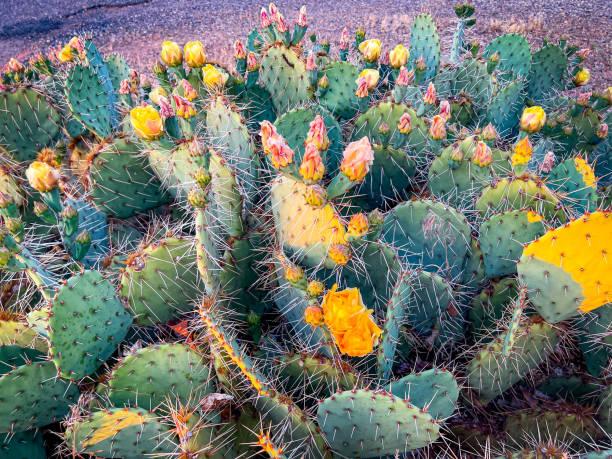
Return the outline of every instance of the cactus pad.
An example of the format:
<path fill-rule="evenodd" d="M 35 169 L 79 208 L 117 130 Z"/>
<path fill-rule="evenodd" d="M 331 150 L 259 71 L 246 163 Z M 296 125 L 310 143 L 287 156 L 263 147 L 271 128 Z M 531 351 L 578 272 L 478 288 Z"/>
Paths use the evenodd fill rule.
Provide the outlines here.
<path fill-rule="evenodd" d="M 59 290 L 52 302 L 49 320 L 49 329 L 50 353 L 60 372 L 64 377 L 76 379 L 92 373 L 114 352 L 125 336 L 132 321 L 130 316 L 116 295 L 114 286 L 97 271 L 86 271 L 70 278 Z"/>
<path fill-rule="evenodd" d="M 289 109 L 303 104 L 309 100 L 310 96 L 308 90 L 308 77 L 306 72 L 304 63 L 293 50 L 280 46 L 271 46 L 264 54 L 262 58 L 259 73 L 260 81 L 270 94 L 277 113 L 283 113 Z"/>
<path fill-rule="evenodd" d="M 0 92 L 0 150 L 5 150 L 17 161 L 29 161 L 35 159 L 39 150 L 56 142 L 60 135 L 60 116 L 57 110 L 48 103 L 44 96 L 31 89 L 19 88 L 13 91 L 6 91 Z"/>
<path fill-rule="evenodd" d="M 318 423 L 332 449 L 350 457 L 366 457 L 390 455 L 407 452 L 426 446 L 437 439 L 439 435 L 439 427 L 432 417 L 420 411 L 420 409 L 397 397 L 386 392 L 375 392 L 361 389 L 336 393 L 319 404 L 318 411 Z"/>
<path fill-rule="evenodd" d="M 610 212 L 597 212 L 592 214 L 587 214 L 579 219 L 553 230 L 548 231 L 544 236 L 528 245 L 524 250 L 518 266 L 519 279 L 528 289 L 528 298 L 545 320 L 551 323 L 555 323 L 583 312 L 588 312 L 612 301 L 612 280 L 607 253 L 607 246 L 611 227 Z"/>
<path fill-rule="evenodd" d="M 113 409 L 106 411 L 96 411 L 85 418 L 77 421 L 67 429 L 65 436 L 66 442 L 74 447 L 76 453 L 88 453 L 103 457 L 121 457 L 127 459 L 136 459 L 156 454 L 167 454 L 175 450 L 170 435 L 169 428 L 153 415 L 142 409 L 131 408 L 129 409 Z"/>
<path fill-rule="evenodd" d="M 125 218 L 158 206 L 166 200 L 164 194 L 160 189 L 161 183 L 149 168 L 147 159 L 139 155 L 139 150 L 136 144 L 127 139 L 119 138 L 104 146 L 90 161 L 89 175 L 92 199 L 96 206 L 109 215 L 120 218 Z"/>
<path fill-rule="evenodd" d="M 415 17 L 411 29 L 411 33 L 410 62 L 414 63 L 422 54 L 426 65 L 425 79 L 432 79 L 436 74 L 440 64 L 440 41 L 435 24 L 429 14 L 421 14 Z"/>

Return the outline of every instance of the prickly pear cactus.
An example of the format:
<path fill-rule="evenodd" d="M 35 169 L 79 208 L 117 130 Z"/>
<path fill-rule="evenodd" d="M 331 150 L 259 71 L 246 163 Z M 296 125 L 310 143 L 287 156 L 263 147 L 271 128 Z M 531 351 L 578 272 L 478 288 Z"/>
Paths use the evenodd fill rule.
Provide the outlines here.
<path fill-rule="evenodd" d="M 612 302 L 610 241 L 612 89 L 589 90 L 588 50 L 561 39 L 531 50 L 532 34 L 509 33 L 482 43 L 470 37 L 479 18 L 474 5 L 458 4 L 450 53 L 439 37 L 450 37 L 425 13 L 412 20 L 409 46 L 391 31 L 383 42 L 361 27 L 321 41 L 310 28 L 306 6 L 288 21 L 275 3 L 259 10 L 260 25 L 244 37 L 232 37 L 235 65 L 211 62 L 211 55 L 227 56 L 225 43 L 163 41 L 158 61 L 148 70 L 99 51 L 91 38 L 75 36 L 52 56 L 36 55 L 27 64 L 13 58 L 0 70 L 0 410 L 0 457 L 218 458 L 259 457 L 315 459 L 341 457 L 602 457 L 609 453 Z"/>

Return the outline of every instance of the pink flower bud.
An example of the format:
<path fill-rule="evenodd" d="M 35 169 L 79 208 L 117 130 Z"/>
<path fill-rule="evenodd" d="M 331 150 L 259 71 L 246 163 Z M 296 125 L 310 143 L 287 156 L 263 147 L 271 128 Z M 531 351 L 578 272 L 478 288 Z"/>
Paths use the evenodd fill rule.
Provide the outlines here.
<path fill-rule="evenodd" d="M 387 49 L 382 55 L 379 61 L 380 64 L 383 65 L 390 65 L 390 53 Z"/>
<path fill-rule="evenodd" d="M 401 86 L 405 86 L 410 85 L 413 83 L 414 79 L 414 71 L 412 68 L 409 72 L 404 65 L 400 69 L 399 74 L 395 82 L 397 85 Z"/>
<path fill-rule="evenodd" d="M 488 140 L 490 141 L 495 140 L 498 136 L 498 134 L 494 126 L 490 123 L 484 128 L 484 129 L 482 133 L 482 137 L 484 140 Z"/>
<path fill-rule="evenodd" d="M 583 92 L 585 93 L 581 93 L 577 98 L 577 102 L 576 100 L 577 105 L 584 107 L 587 106 L 592 95 L 592 92 Z"/>
<path fill-rule="evenodd" d="M 307 56 L 306 65 L 306 69 L 307 71 L 311 71 L 316 70 L 317 67 L 315 58 L 314 54 L 311 50 Z"/>
<path fill-rule="evenodd" d="M 401 117 L 398 123 L 397 127 L 401 134 L 405 134 L 406 135 L 411 133 L 412 129 L 411 119 L 409 113 L 405 112 Z"/>
<path fill-rule="evenodd" d="M 247 55 L 245 48 L 241 41 L 237 40 L 236 40 L 234 44 L 234 55 L 235 59 L 245 59 Z"/>
<path fill-rule="evenodd" d="M 341 37 L 339 49 L 344 50 L 348 50 L 349 46 L 349 34 L 348 29 L 346 26 L 343 30 Z"/>
<path fill-rule="evenodd" d="M 304 4 L 300 9 L 298 17 L 297 25 L 303 28 L 307 27 L 307 22 L 306 7 Z"/>
<path fill-rule="evenodd" d="M 446 100 L 440 102 L 440 107 L 439 114 L 444 120 L 446 123 L 451 117 L 451 108 L 450 103 Z"/>
<path fill-rule="evenodd" d="M 547 173 L 551 171 L 555 162 L 556 158 L 554 152 L 550 151 L 548 152 L 547 152 L 538 169 L 540 173 Z"/>
<path fill-rule="evenodd" d="M 431 105 L 435 105 L 437 99 L 436 96 L 436 91 L 433 82 L 430 82 L 427 89 L 426 93 L 423 98 L 424 103 Z"/>
<path fill-rule="evenodd" d="M 607 137 L 608 133 L 608 124 L 604 123 L 601 123 L 598 128 L 596 132 L 597 137 L 604 139 Z"/>
<path fill-rule="evenodd" d="M 422 71 L 426 70 L 426 63 L 423 55 L 421 54 L 417 60 L 416 61 L 416 69 L 420 71 Z"/>
<path fill-rule="evenodd" d="M 271 122 L 266 120 L 260 123 L 260 132 L 261 142 L 265 153 L 268 154 L 270 153 L 266 150 L 267 146 L 267 142 L 269 138 L 274 137 L 278 135 L 276 128 Z"/>
<path fill-rule="evenodd" d="M 429 134 L 432 139 L 436 140 L 440 140 L 446 138 L 446 132 L 445 123 L 444 119 L 440 116 L 436 114 L 433 119 L 429 129 Z"/>
<path fill-rule="evenodd" d="M 307 181 L 316 182 L 320 180 L 325 172 L 325 168 L 320 156 L 319 151 L 314 143 L 306 143 L 306 147 L 302 162 L 299 169 L 299 172 L 302 178 Z"/>
<path fill-rule="evenodd" d="M 350 143 L 343 152 L 343 159 L 339 170 L 352 181 L 359 181 L 363 180 L 369 171 L 374 159 L 374 154 L 371 145 L 367 136 L 364 136 L 361 140 Z"/>
<path fill-rule="evenodd" d="M 279 14 L 279 10 L 278 9 L 274 3 L 270 3 L 268 9 L 271 17 L 274 18 Z"/>
<path fill-rule="evenodd" d="M 187 80 L 183 79 L 182 84 L 184 96 L 188 101 L 193 101 L 198 95 L 198 93 L 193 87 Z"/>
<path fill-rule="evenodd" d="M 130 80 L 128 79 L 123 79 L 120 83 L 120 85 L 119 94 L 123 95 L 127 95 L 130 94 L 131 84 Z"/>
<path fill-rule="evenodd" d="M 577 55 L 581 61 L 585 60 L 588 56 L 590 54 L 591 50 L 587 48 L 585 48 L 578 51 Z"/>
<path fill-rule="evenodd" d="M 261 11 L 260 15 L 261 23 L 261 27 L 264 29 L 270 26 L 271 26 L 272 22 L 265 9 L 266 8 L 262 8 Z"/>
<path fill-rule="evenodd" d="M 315 145 L 318 150 L 323 151 L 327 150 L 329 146 L 330 142 L 326 131 L 326 127 L 323 119 L 321 115 L 317 115 L 314 120 L 310 124 L 310 128 L 307 135 L 306 143 L 311 143 Z"/>
<path fill-rule="evenodd" d="M 256 54 L 253 52 L 249 52 L 247 58 L 247 70 L 251 72 L 256 71 L 259 67 Z"/>
<path fill-rule="evenodd" d="M 195 106 L 191 102 L 184 98 L 180 96 L 175 94 L 173 97 L 176 105 L 176 111 L 178 116 L 185 119 L 189 119 L 197 114 Z"/>
<path fill-rule="evenodd" d="M 459 162 L 463 160 L 463 152 L 460 145 L 457 145 L 453 150 L 451 154 L 450 159 L 453 161 Z"/>
<path fill-rule="evenodd" d="M 266 143 L 266 148 L 269 152 L 271 164 L 276 168 L 280 169 L 293 162 L 294 152 L 280 135 L 269 137 Z"/>
<path fill-rule="evenodd" d="M 368 97 L 369 93 L 368 88 L 368 82 L 366 78 L 364 77 L 360 77 L 357 81 L 358 86 L 355 93 L 358 98 L 363 98 Z"/>
<path fill-rule="evenodd" d="M 160 108 L 159 112 L 161 117 L 164 118 L 170 118 L 174 116 L 174 111 L 168 100 L 165 96 L 159 95 L 158 100 L 158 104 Z"/>
<path fill-rule="evenodd" d="M 288 31 L 289 27 L 282 14 L 278 13 L 276 17 L 276 20 L 278 32 L 282 33 L 286 33 Z"/>
<path fill-rule="evenodd" d="M 479 167 L 483 167 L 487 166 L 492 163 L 492 152 L 490 148 L 485 142 L 479 141 L 473 152 L 472 157 L 472 162 Z"/>

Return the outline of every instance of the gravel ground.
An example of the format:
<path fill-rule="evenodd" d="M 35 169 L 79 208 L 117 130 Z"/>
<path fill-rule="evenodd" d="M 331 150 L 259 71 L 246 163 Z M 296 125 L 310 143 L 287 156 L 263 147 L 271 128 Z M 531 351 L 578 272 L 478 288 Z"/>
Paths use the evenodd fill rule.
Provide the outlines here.
<path fill-rule="evenodd" d="M 237 38 L 245 38 L 249 30 L 258 24 L 258 10 L 265 2 L 249 0 L 227 0 L 223 1 L 195 0 L 0 0 L 0 63 L 14 56 L 24 59 L 37 50 L 55 47 L 77 33 L 92 34 L 103 52 L 120 54 L 127 58 L 132 66 L 142 71 L 153 63 L 165 38 L 181 43 L 198 38 L 206 45 L 210 58 L 228 64 L 232 62 L 232 43 Z M 566 35 L 573 44 L 594 49 L 587 63 L 591 71 L 595 89 L 612 85 L 612 69 L 610 57 L 612 50 L 612 0 L 575 0 L 569 1 L 519 0 L 475 0 L 477 25 L 469 31 L 468 39 L 476 38 L 485 43 L 495 36 L 508 32 L 522 32 L 535 47 L 546 37 L 555 39 Z M 337 2 L 307 1 L 310 30 L 337 45 L 341 31 L 346 24 L 350 31 L 362 25 L 370 37 L 381 38 L 384 46 L 391 47 L 398 43 L 408 44 L 412 19 L 419 12 L 430 12 L 436 20 L 445 50 L 451 45 L 455 24 L 453 6 L 459 0 L 375 0 L 367 1 L 344 0 Z M 277 3 L 287 19 L 294 21 L 302 1 L 288 0 Z"/>

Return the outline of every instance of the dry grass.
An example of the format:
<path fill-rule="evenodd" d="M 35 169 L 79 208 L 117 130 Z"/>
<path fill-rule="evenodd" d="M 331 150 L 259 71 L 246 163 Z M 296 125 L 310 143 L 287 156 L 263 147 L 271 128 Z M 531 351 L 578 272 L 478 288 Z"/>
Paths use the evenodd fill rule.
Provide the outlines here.
<path fill-rule="evenodd" d="M 499 34 L 510 33 L 526 34 L 535 33 L 539 33 L 543 31 L 543 15 L 530 16 L 527 22 L 526 22 L 513 16 L 509 19 L 490 18 L 489 23 L 489 32 Z"/>

